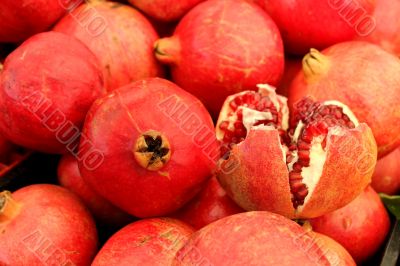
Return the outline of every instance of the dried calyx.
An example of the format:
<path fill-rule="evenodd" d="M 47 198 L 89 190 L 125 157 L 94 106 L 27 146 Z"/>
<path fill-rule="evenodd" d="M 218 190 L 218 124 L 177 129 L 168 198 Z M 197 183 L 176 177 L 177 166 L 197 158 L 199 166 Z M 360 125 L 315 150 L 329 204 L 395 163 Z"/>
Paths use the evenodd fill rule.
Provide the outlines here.
<path fill-rule="evenodd" d="M 12 194 L 8 191 L 4 191 L 0 193 L 0 223 L 5 222 L 10 220 L 17 215 L 17 214 L 19 210 L 19 204 L 12 198 Z"/>
<path fill-rule="evenodd" d="M 152 171 L 156 171 L 161 169 L 169 161 L 171 154 L 171 148 L 168 139 L 163 135 L 159 132 L 152 130 L 141 135 L 137 140 L 135 144 L 134 151 L 134 155 L 136 160 L 138 164 L 147 169 Z"/>
<path fill-rule="evenodd" d="M 327 137 L 330 132 L 339 132 L 344 128 L 354 128 L 358 125 L 358 121 L 349 109 L 344 105 L 335 101 L 331 101 L 319 103 L 314 101 L 310 98 L 304 98 L 294 106 L 294 111 L 292 115 L 290 126 L 286 98 L 276 95 L 274 88 L 266 85 L 259 85 L 259 92 L 247 91 L 232 96 L 227 99 L 228 106 L 223 108 L 222 114 L 217 124 L 217 137 L 222 143 L 222 151 L 225 159 L 229 158 L 229 152 L 233 145 L 244 141 L 250 130 L 278 130 L 282 147 L 283 157 L 288 168 L 290 189 L 292 196 L 292 204 L 295 209 L 303 205 L 307 197 L 313 190 L 321 175 L 326 157 L 327 145 Z M 268 143 L 260 143 L 260 145 L 268 145 Z"/>

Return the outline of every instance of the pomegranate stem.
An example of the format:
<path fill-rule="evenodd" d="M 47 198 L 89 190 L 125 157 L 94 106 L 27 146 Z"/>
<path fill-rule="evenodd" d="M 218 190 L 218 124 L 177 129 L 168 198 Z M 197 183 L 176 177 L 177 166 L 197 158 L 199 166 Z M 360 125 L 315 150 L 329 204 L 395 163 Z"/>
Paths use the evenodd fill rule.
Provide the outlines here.
<path fill-rule="evenodd" d="M 5 191 L 0 193 L 0 223 L 2 223 L 10 220 L 16 216 L 19 212 L 20 207 L 18 203 L 12 198 L 12 194 L 8 191 Z"/>

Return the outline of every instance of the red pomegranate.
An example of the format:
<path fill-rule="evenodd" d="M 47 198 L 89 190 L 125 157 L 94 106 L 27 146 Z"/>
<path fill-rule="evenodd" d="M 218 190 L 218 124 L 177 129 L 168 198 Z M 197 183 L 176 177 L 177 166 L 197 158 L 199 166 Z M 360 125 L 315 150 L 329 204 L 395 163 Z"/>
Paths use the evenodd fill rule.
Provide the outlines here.
<path fill-rule="evenodd" d="M 1 23 L 0 32 L 0 42 L 20 42 L 37 33 L 39 33 L 47 30 L 70 9 L 82 2 L 81 0 L 56 1 L 52 0 L 37 0 L 33 1 L 17 0 L 2 0 L 0 4 L 0 19 Z"/>
<path fill-rule="evenodd" d="M 372 129 L 378 145 L 378 157 L 382 157 L 400 145 L 400 104 L 400 59 L 375 45 L 364 42 L 348 42 L 335 45 L 321 52 L 314 49 L 303 58 L 303 71 L 299 73 L 293 82 L 289 90 L 289 100 L 290 106 L 306 95 L 310 95 L 319 100 L 338 100 L 349 106 L 361 122 L 367 123 Z"/>
<path fill-rule="evenodd" d="M 31 185 L 12 193 L 5 191 L 0 194 L 0 248 L 0 265 L 28 265 L 32 266 L 53 265 L 71 265 L 84 266 L 90 264 L 95 254 L 97 247 L 97 236 L 96 227 L 88 211 L 76 197 L 65 189 L 54 185 Z"/>
<path fill-rule="evenodd" d="M 187 243 L 178 252 L 175 259 L 175 265 L 278 265 L 329 265 L 326 257 L 316 243 L 312 241 L 312 237 L 300 226 L 294 222 L 279 215 L 267 212 L 249 212 L 229 216 L 210 224 L 193 234 Z"/>
<path fill-rule="evenodd" d="M 285 59 L 285 68 L 282 79 L 278 87 L 277 88 L 277 93 L 283 96 L 288 97 L 289 91 L 290 86 L 292 82 L 302 68 L 302 60 L 298 58 L 294 57 L 289 57 Z"/>
<path fill-rule="evenodd" d="M 400 20 L 398 19 L 400 16 L 400 1 L 396 0 L 376 0 L 376 8 L 373 16 L 376 21 L 376 25 L 372 32 L 366 36 L 362 36 L 358 39 L 371 42 L 379 45 L 386 50 L 400 56 L 400 38 L 399 34 L 400 28 Z"/>
<path fill-rule="evenodd" d="M 315 242 L 323 252 L 329 261 L 329 265 L 344 266 L 356 266 L 357 264 L 346 249 L 330 237 L 311 231 L 309 233 L 312 238 L 313 236 Z"/>
<path fill-rule="evenodd" d="M 324 1 L 306 0 L 257 0 L 258 4 L 271 16 L 278 26 L 282 34 L 286 51 L 293 54 L 306 54 L 310 48 L 323 49 L 334 44 L 351 40 L 357 36 L 364 36 L 369 34 L 374 30 L 376 22 L 372 15 L 376 5 L 375 0 L 350 0 L 342 1 L 328 0 Z"/>
<path fill-rule="evenodd" d="M 349 204 L 342 208 L 326 215 L 310 220 L 313 230 L 320 233 L 331 237 L 347 249 L 357 263 L 361 263 L 374 254 L 384 242 L 390 228 L 390 220 L 387 212 L 377 193 L 369 186 L 365 191 Z"/>
<path fill-rule="evenodd" d="M 88 208 L 97 220 L 104 224 L 117 227 L 121 227 L 127 224 L 134 219 L 116 207 L 100 196 L 87 185 L 82 178 L 78 166 L 78 161 L 72 155 L 66 154 L 61 159 L 58 166 L 58 180 L 61 185 L 77 195 Z"/>
<path fill-rule="evenodd" d="M 177 20 L 184 16 L 188 11 L 201 2 L 206 0 L 154 0 L 150 1 L 146 0 L 128 0 L 131 4 L 138 8 L 151 17 L 160 21 L 168 22 Z"/>
<path fill-rule="evenodd" d="M 259 92 L 245 91 L 228 97 L 223 106 L 216 128 L 217 139 L 221 141 L 223 158 L 219 162 L 217 175 L 223 187 L 239 206 L 247 210 L 265 210 L 280 214 L 290 218 L 299 218 L 316 217 L 337 209 L 347 204 L 359 195 L 369 183 L 376 163 L 377 147 L 371 130 L 366 124 L 360 123 L 348 107 L 337 101 L 316 102 L 311 98 L 304 98 L 295 105 L 290 121 L 285 97 L 277 95 L 274 88 L 267 85 L 259 85 Z"/>
<path fill-rule="evenodd" d="M 135 82 L 122 88 L 95 102 L 88 114 L 85 123 L 83 132 L 87 138 L 81 142 L 80 152 L 84 151 L 89 143 L 100 153 L 79 164 L 80 171 L 85 181 L 102 196 L 132 215 L 139 217 L 161 216 L 175 211 L 189 201 L 199 192 L 211 173 L 220 154 L 211 119 L 206 110 L 199 100 L 169 81 L 157 78 Z"/>
<path fill-rule="evenodd" d="M 372 177 L 372 181 L 371 185 L 376 192 L 383 193 L 391 195 L 395 195 L 396 193 L 400 192 L 400 148 L 398 148 L 392 152 L 379 160 L 378 161 L 376 166 L 375 171 Z"/>
<path fill-rule="evenodd" d="M 108 240 L 100 251 L 91 265 L 96 266 L 144 265 L 151 265 L 158 266 L 171 265 L 177 252 L 187 241 L 194 231 L 187 225 L 177 220 L 166 218 L 155 218 L 151 219 L 146 219 L 130 224 L 119 231 Z"/>
<path fill-rule="evenodd" d="M 137 80 L 150 77 L 154 77 L 162 75 L 163 71 L 153 54 L 153 44 L 158 38 L 156 31 L 145 17 L 133 8 L 116 2 L 93 1 L 84 4 L 62 19 L 54 28 L 54 30 L 70 35 L 74 36 L 87 45 L 96 56 L 100 59 L 105 79 L 105 84 L 108 90 L 113 90 Z M 84 16 L 81 14 L 92 14 Z"/>
<path fill-rule="evenodd" d="M 284 64 L 284 59 L 282 43 L 279 31 L 270 17 L 257 6 L 246 1 L 228 0 L 210 0 L 196 6 L 180 21 L 172 37 L 160 39 L 155 45 L 156 57 L 162 62 L 170 65 L 173 79 L 179 86 L 200 98 L 213 116 L 217 117 L 224 100 L 228 95 L 244 90 L 253 89 L 257 83 L 264 82 L 274 85 L 278 84 L 283 72 Z"/>
<path fill-rule="evenodd" d="M 96 58 L 85 45 L 74 38 L 60 33 L 48 32 L 35 35 L 29 39 L 8 56 L 5 62 L 3 71 L 0 76 L 0 129 L 6 138 L 19 145 L 44 152 L 55 153 L 65 152 L 69 144 L 74 142 L 79 136 L 79 128 L 82 124 L 87 112 L 93 101 L 104 93 L 102 73 Z"/>
<path fill-rule="evenodd" d="M 231 200 L 219 183 L 214 175 L 208 182 L 203 190 L 190 202 L 175 214 L 174 217 L 179 219 L 194 227 L 195 229 L 199 229 L 215 221 L 230 215 L 231 215 L 245 211 Z"/>
<path fill-rule="evenodd" d="M 7 164 L 9 163 L 11 158 L 10 159 L 11 152 L 15 149 L 15 145 L 11 143 L 11 142 L 2 135 L 0 133 L 0 164 Z M 1 165 L 0 167 L 1 169 Z"/>

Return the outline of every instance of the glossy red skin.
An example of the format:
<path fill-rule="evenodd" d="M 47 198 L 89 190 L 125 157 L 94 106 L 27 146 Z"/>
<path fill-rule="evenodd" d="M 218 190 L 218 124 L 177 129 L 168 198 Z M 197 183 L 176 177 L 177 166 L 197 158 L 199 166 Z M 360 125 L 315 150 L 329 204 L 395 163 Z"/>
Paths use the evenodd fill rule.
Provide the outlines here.
<path fill-rule="evenodd" d="M 205 187 L 197 196 L 174 215 L 173 217 L 177 218 L 192 226 L 197 230 L 215 221 L 228 216 L 245 211 L 237 205 L 226 193 L 214 175 L 208 182 Z"/>
<path fill-rule="evenodd" d="M 41 0 L 32 1 L 18 0 L 2 0 L 0 4 L 0 19 L 1 23 L 0 32 L 0 42 L 21 42 L 33 35 L 47 30 L 68 11 L 61 3 L 65 2 L 67 1 Z M 68 1 L 71 2 L 79 2 L 77 1 Z"/>
<path fill-rule="evenodd" d="M 378 161 L 372 179 L 371 187 L 372 186 L 376 192 L 380 193 L 384 193 L 390 195 L 394 195 L 400 192 L 400 148 L 397 149 L 379 160 Z"/>
<path fill-rule="evenodd" d="M 337 4 L 333 1 L 295 0 L 258 0 L 258 4 L 267 11 L 267 12 L 274 20 L 281 31 L 285 46 L 285 51 L 294 54 L 302 55 L 308 52 L 310 48 L 323 49 L 340 42 L 349 41 L 359 34 L 366 34 L 370 32 L 372 28 L 362 29 L 362 23 L 358 25 L 358 20 L 355 20 L 354 26 L 346 20 L 346 17 L 340 15 L 342 9 L 339 4 L 346 1 L 335 1 L 339 3 Z M 372 16 L 376 4 L 374 0 L 361 0 L 353 1 L 351 3 L 355 3 L 361 9 L 365 11 L 365 16 Z M 345 2 L 350 3 L 350 1 Z"/>
<path fill-rule="evenodd" d="M 288 97 L 290 85 L 296 76 L 302 68 L 302 62 L 301 58 L 292 57 L 288 57 L 286 58 L 285 59 L 285 68 L 282 79 L 278 87 L 277 88 L 277 94 L 287 97 Z"/>
<path fill-rule="evenodd" d="M 384 242 L 390 228 L 390 220 L 387 212 L 377 193 L 369 186 L 361 195 L 348 205 L 329 214 L 310 220 L 313 230 L 317 232 L 331 237 L 347 249 L 357 263 L 365 261 L 377 251 Z"/>
<path fill-rule="evenodd" d="M 196 195 L 210 176 L 217 158 L 209 157 L 213 154 L 207 152 L 203 145 L 209 143 L 210 150 L 219 152 L 218 145 L 214 135 L 213 124 L 210 116 L 200 101 L 171 82 L 157 78 L 153 78 L 136 82 L 122 88 L 95 102 L 88 114 L 83 131 L 95 148 L 99 149 L 104 156 L 104 161 L 94 170 L 88 170 L 82 161 L 79 164 L 80 171 L 84 179 L 94 190 L 117 206 L 132 215 L 139 217 L 161 216 L 176 211 Z M 150 171 L 140 166 L 136 160 L 133 153 L 135 143 L 141 135 L 150 130 L 160 131 L 168 140 L 171 146 L 171 158 L 159 171 Z M 177 116 L 172 113 L 181 103 L 190 107 L 187 119 L 196 117 L 196 121 L 210 133 L 206 141 L 198 143 L 193 140 L 195 129 L 184 130 L 185 126 L 180 112 L 176 110 Z M 172 103 L 172 108 L 167 107 L 164 103 Z"/>
<path fill-rule="evenodd" d="M 379 45 L 386 50 L 400 56 L 400 38 L 399 34 L 400 28 L 400 23 L 399 19 L 400 13 L 400 2 L 397 0 L 377 0 L 377 5 L 373 16 L 376 21 L 376 26 L 374 30 L 368 35 L 360 38 L 360 40 L 368 41 L 373 43 Z"/>
<path fill-rule="evenodd" d="M 314 232 L 310 232 L 311 236 L 313 236 L 315 241 L 320 248 L 321 248 L 328 259 L 330 263 L 330 265 L 351 266 L 355 266 L 357 265 L 353 258 L 352 257 L 346 249 L 330 237 Z"/>
<path fill-rule="evenodd" d="M 369 43 L 352 41 L 335 45 L 321 52 L 327 57 L 318 65 L 327 72 L 307 77 L 302 70 L 294 80 L 289 89 L 289 105 L 291 106 L 303 97 L 309 95 L 318 100 L 338 100 L 347 105 L 354 113 L 360 122 L 365 122 L 371 127 L 378 145 L 379 159 L 400 145 L 400 105 L 399 107 L 400 97 L 400 59 L 377 46 Z"/>
<path fill-rule="evenodd" d="M 70 15 L 66 16 L 55 26 L 53 30 L 74 36 L 87 45 L 100 60 L 105 80 L 105 85 L 108 91 L 113 90 L 137 80 L 150 77 L 163 76 L 163 70 L 161 66 L 154 57 L 153 52 L 153 47 L 154 43 L 159 37 L 152 25 L 140 12 L 129 6 L 114 2 L 96 1 L 90 3 L 86 3 L 73 11 Z M 81 14 L 87 12 L 96 12 L 94 16 L 102 18 L 104 26 L 90 30 L 90 23 L 95 24 L 95 19 L 88 20 L 87 26 L 82 26 L 82 21 L 76 18 Z"/>
<path fill-rule="evenodd" d="M 187 243 L 177 254 L 174 265 L 279 265 L 328 265 L 327 259 L 317 245 L 312 242 L 312 238 L 304 229 L 294 222 L 279 215 L 267 212 L 248 212 L 229 216 L 210 224 L 193 234 Z"/>
<path fill-rule="evenodd" d="M 105 224 L 117 227 L 121 227 L 127 224 L 133 220 L 133 218 L 121 210 L 110 203 L 105 199 L 99 195 L 84 182 L 79 171 L 77 160 L 70 154 L 65 154 L 61 159 L 58 166 L 58 180 L 61 186 L 66 188 L 78 196 L 91 212 L 97 220 Z"/>
<path fill-rule="evenodd" d="M 201 2 L 206 0 L 150 0 L 152 1 L 146 0 L 128 0 L 132 5 L 138 8 L 148 15 L 160 21 L 168 22 L 175 21 L 179 19 L 184 16 L 187 12 Z"/>
<path fill-rule="evenodd" d="M 146 265 L 162 266 L 167 265 L 171 265 L 176 253 L 187 241 L 194 231 L 191 227 L 177 220 L 166 218 L 155 218 L 137 221 L 125 227 L 112 236 L 105 244 L 99 252 L 91 266 L 115 266 Z"/>
<path fill-rule="evenodd" d="M 0 223 L 0 227 L 3 231 L 0 235 L 0 264 L 4 265 L 30 265 L 34 266 L 51 265 L 70 265 L 85 266 L 90 264 L 94 256 L 97 249 L 97 233 L 95 224 L 89 212 L 75 195 L 63 188 L 52 185 L 40 184 L 42 185 L 33 185 L 25 187 L 13 193 L 13 197 L 21 206 L 18 215 L 8 222 Z"/>
<path fill-rule="evenodd" d="M 97 59 L 86 46 L 74 38 L 60 33 L 48 32 L 35 35 L 24 43 L 8 56 L 5 62 L 3 71 L 0 77 L 0 129 L 6 138 L 21 146 L 48 153 L 61 153 L 66 151 L 65 145 L 57 140 L 56 133 L 45 126 L 44 120 L 57 110 L 65 116 L 65 120 L 72 122 L 77 128 L 81 127 L 86 114 L 93 101 L 105 93 L 103 86 L 103 77 Z M 50 105 L 45 104 L 39 105 L 38 101 L 31 101 L 39 96 L 47 98 Z M 45 106 L 35 112 L 38 106 Z M 45 115 L 41 114 L 45 109 Z"/>
<path fill-rule="evenodd" d="M 261 82 L 273 85 L 278 84 L 283 74 L 284 62 L 283 46 L 279 31 L 272 19 L 256 5 L 243 1 L 221 0 L 210 0 L 196 6 L 181 20 L 171 38 L 161 39 L 158 43 L 158 47 L 161 52 L 169 54 L 169 56 L 158 56 L 159 61 L 171 64 L 172 79 L 181 87 L 198 97 L 206 106 L 214 118 L 217 118 L 221 107 L 227 96 L 243 90 L 256 90 L 256 85 Z"/>

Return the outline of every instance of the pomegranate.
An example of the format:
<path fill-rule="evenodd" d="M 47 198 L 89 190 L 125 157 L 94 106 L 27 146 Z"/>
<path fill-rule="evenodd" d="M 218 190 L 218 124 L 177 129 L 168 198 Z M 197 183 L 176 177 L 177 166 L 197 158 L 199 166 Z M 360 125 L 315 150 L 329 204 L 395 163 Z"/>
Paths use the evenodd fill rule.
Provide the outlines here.
<path fill-rule="evenodd" d="M 57 186 L 44 184 L 27 186 L 13 193 L 5 191 L 0 194 L 0 265 L 28 265 L 32 266 L 51 265 L 89 265 L 94 257 L 97 246 L 97 234 L 94 222 L 88 211 L 76 197 L 65 189 Z"/>
<path fill-rule="evenodd" d="M 314 49 L 303 58 L 303 69 L 294 80 L 289 90 L 289 103 L 292 104 L 308 94 L 319 100 L 338 100 L 349 106 L 361 122 L 367 123 L 372 129 L 378 145 L 378 157 L 382 157 L 398 147 L 400 142 L 400 104 L 400 59 L 375 45 L 364 42 L 357 42 L 353 41 L 335 45 L 321 52 Z"/>
<path fill-rule="evenodd" d="M 400 1 L 396 0 L 377 0 L 376 7 L 373 17 L 375 18 L 376 22 L 376 26 L 372 32 L 368 35 L 359 37 L 360 41 L 361 40 L 369 41 L 378 45 L 379 45 L 386 50 L 400 56 L 400 37 L 398 33 L 400 30 L 400 23 L 399 19 L 400 13 Z"/>
<path fill-rule="evenodd" d="M 221 141 L 223 158 L 219 163 L 217 175 L 222 185 L 239 206 L 247 210 L 266 210 L 292 218 L 301 218 L 316 217 L 340 208 L 354 199 L 370 183 L 376 160 L 377 147 L 372 132 L 366 124 L 359 122 L 348 107 L 337 101 L 314 102 L 312 98 L 304 98 L 295 105 L 290 121 L 285 97 L 276 94 L 274 88 L 268 85 L 259 85 L 259 92 L 245 91 L 228 97 L 224 104 L 216 128 L 217 139 Z"/>
<path fill-rule="evenodd" d="M 166 218 L 155 218 L 151 219 L 147 219 L 135 222 L 125 227 L 112 236 L 106 243 L 97 255 L 91 266 L 96 266 L 144 265 L 151 265 L 158 266 L 171 265 L 174 259 L 176 253 L 186 242 L 194 231 L 187 225 L 177 220 Z"/>
<path fill-rule="evenodd" d="M 278 265 L 329 265 L 326 257 L 316 243 L 312 241 L 312 237 L 300 226 L 294 222 L 279 215 L 267 212 L 247 212 L 226 217 L 208 225 L 192 235 L 188 242 L 178 252 L 175 259 L 175 265 Z"/>
<path fill-rule="evenodd" d="M 59 153 L 67 151 L 66 145 L 75 141 L 79 135 L 79 129 L 92 102 L 104 93 L 102 72 L 97 63 L 97 58 L 80 42 L 74 38 L 60 33 L 48 32 L 35 35 L 29 39 L 8 56 L 5 62 L 3 71 L 0 76 L 0 129 L 6 138 L 19 145 L 44 152 Z"/>
<path fill-rule="evenodd" d="M 0 19 L 1 23 L 0 32 L 0 42 L 20 42 L 37 33 L 45 31 L 48 29 L 70 9 L 74 7 L 82 1 L 80 0 L 57 1 L 51 0 L 37 0 L 33 1 L 17 0 L 2 0 L 0 4 Z"/>
<path fill-rule="evenodd" d="M 230 215 L 231 215 L 245 211 L 231 200 L 219 183 L 214 175 L 208 182 L 203 190 L 190 202 L 175 214 L 174 216 L 192 226 L 196 229 L 200 229 L 205 226 L 215 221 Z"/>
<path fill-rule="evenodd" d="M 150 1 L 146 0 L 128 0 L 131 4 L 138 8 L 151 17 L 157 20 L 166 22 L 175 21 L 179 19 L 187 13 L 188 11 L 201 2 L 206 0 L 154 0 Z"/>
<path fill-rule="evenodd" d="M 80 174 L 78 166 L 78 161 L 71 155 L 67 154 L 62 157 L 58 166 L 58 180 L 61 185 L 71 191 L 78 196 L 89 209 L 96 219 L 105 224 L 117 227 L 121 227 L 127 224 L 133 220 L 133 218 L 114 206 L 90 188 L 83 180 Z"/>
<path fill-rule="evenodd" d="M 11 152 L 15 149 L 15 145 L 14 145 L 7 139 L 2 135 L 0 133 L 0 164 L 6 164 L 10 163 L 10 158 Z"/>
<path fill-rule="evenodd" d="M 306 0 L 257 0 L 258 4 L 272 17 L 280 29 L 285 46 L 285 50 L 290 53 L 303 55 L 308 52 L 310 48 L 323 49 L 334 44 L 351 40 L 357 36 L 370 34 L 375 27 L 376 22 L 372 15 L 376 5 L 375 0 L 350 0 L 342 1 L 328 0 L 324 1 Z"/>
<path fill-rule="evenodd" d="M 330 265 L 343 266 L 355 266 L 357 265 L 354 260 L 345 248 L 331 238 L 322 234 L 320 234 L 312 231 L 308 233 L 313 237 L 314 237 L 313 241 L 315 241 L 319 247 L 323 252 L 329 261 Z"/>
<path fill-rule="evenodd" d="M 141 217 L 160 216 L 176 211 L 196 195 L 207 180 L 215 166 L 215 162 L 220 155 L 211 118 L 200 101 L 171 82 L 157 78 L 153 78 L 135 82 L 122 88 L 95 102 L 88 114 L 85 123 L 83 132 L 86 137 L 81 143 L 80 152 L 84 152 L 89 144 L 99 151 L 98 157 L 92 156 L 86 161 L 79 161 L 80 171 L 84 179 L 94 190 L 117 206 L 134 216 Z"/>
<path fill-rule="evenodd" d="M 328 236 L 332 238 L 345 247 L 357 263 L 361 263 L 374 254 L 384 242 L 390 228 L 390 220 L 387 212 L 377 193 L 371 187 L 367 187 L 365 191 L 349 204 L 342 208 L 326 215 L 310 220 L 313 230 Z"/>
<path fill-rule="evenodd" d="M 290 86 L 292 82 L 302 68 L 302 60 L 298 58 L 293 57 L 289 57 L 285 59 L 285 68 L 281 82 L 277 88 L 277 93 L 286 97 L 288 97 L 289 91 Z"/>
<path fill-rule="evenodd" d="M 400 163 L 399 165 L 400 157 L 400 148 L 399 148 L 379 160 L 378 161 L 376 166 L 375 171 L 372 177 L 372 181 L 371 185 L 376 192 L 383 193 L 390 195 L 394 195 L 400 191 Z"/>
<path fill-rule="evenodd" d="M 225 0 L 210 0 L 196 6 L 180 21 L 172 37 L 160 39 L 155 45 L 155 55 L 162 62 L 170 65 L 173 79 L 179 86 L 198 97 L 206 106 L 213 116 L 217 117 L 224 100 L 228 95 L 244 90 L 253 89 L 258 82 L 266 82 L 274 85 L 278 84 L 283 72 L 284 62 L 283 47 L 279 31 L 270 17 L 254 4 L 245 1 Z"/>
<path fill-rule="evenodd" d="M 156 31 L 148 20 L 134 8 L 115 2 L 93 1 L 84 4 L 62 19 L 54 28 L 54 30 L 74 36 L 87 45 L 100 60 L 105 78 L 105 84 L 108 90 L 113 90 L 137 80 L 150 77 L 154 77 L 162 75 L 162 68 L 154 57 L 153 52 L 153 44 L 158 38 Z M 84 16 L 81 14 L 93 14 Z M 84 27 L 81 25 L 88 25 Z"/>

